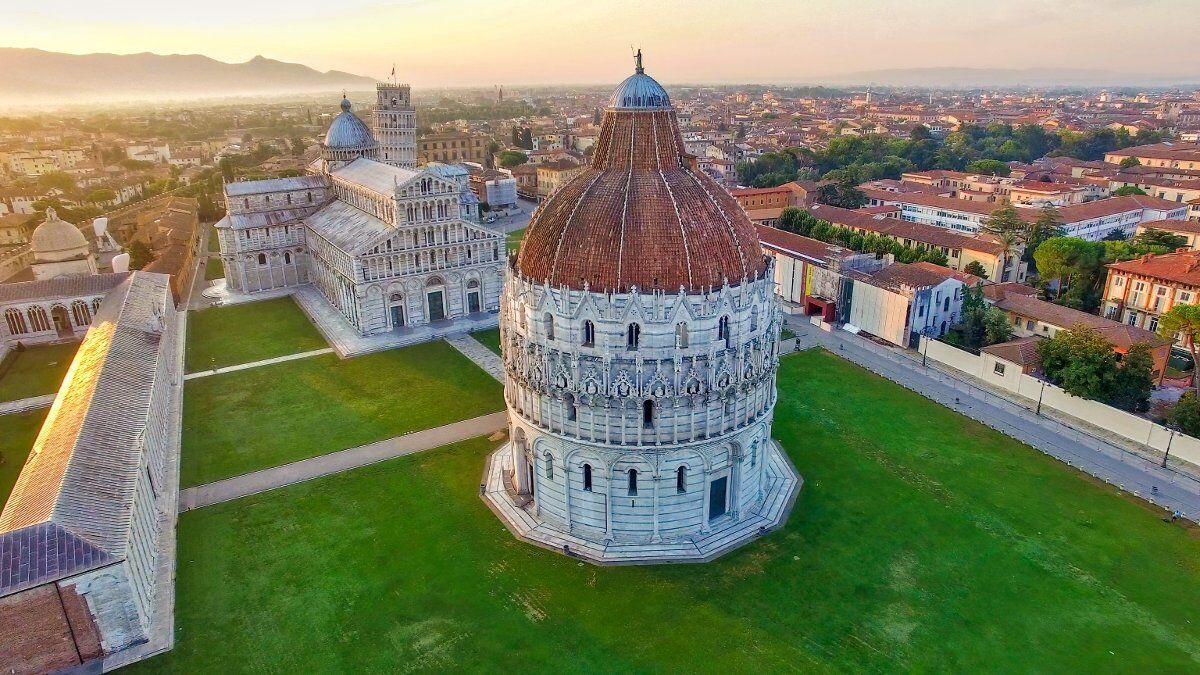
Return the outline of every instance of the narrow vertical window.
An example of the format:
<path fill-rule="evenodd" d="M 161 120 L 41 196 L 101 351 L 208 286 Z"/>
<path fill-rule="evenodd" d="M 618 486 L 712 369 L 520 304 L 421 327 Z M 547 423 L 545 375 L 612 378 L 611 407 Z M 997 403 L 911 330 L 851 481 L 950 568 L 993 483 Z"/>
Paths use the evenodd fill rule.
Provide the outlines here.
<path fill-rule="evenodd" d="M 628 324 L 627 331 L 627 350 L 637 350 L 640 342 L 640 327 L 637 323 Z"/>
<path fill-rule="evenodd" d="M 725 348 L 729 348 L 731 341 L 729 321 L 729 316 L 722 316 L 719 321 L 718 326 L 718 339 L 724 342 Z"/>
<path fill-rule="evenodd" d="M 553 463 L 552 455 L 548 452 L 544 453 L 545 477 L 549 480 L 553 480 L 554 476 Z"/>
<path fill-rule="evenodd" d="M 636 469 L 630 469 L 628 472 L 628 494 L 635 497 L 638 493 L 638 484 L 637 486 L 638 473 Z"/>
<path fill-rule="evenodd" d="M 676 347 L 682 349 L 688 347 L 688 328 L 686 323 L 682 322 L 676 325 Z"/>
<path fill-rule="evenodd" d="M 642 412 L 643 414 L 643 423 L 644 427 L 649 428 L 653 426 L 654 418 L 654 401 L 648 399 L 643 402 Z"/>
<path fill-rule="evenodd" d="M 677 493 L 681 494 L 686 492 L 686 485 L 687 471 L 686 466 L 681 466 L 677 468 L 676 485 Z"/>
<path fill-rule="evenodd" d="M 592 468 L 590 464 L 583 464 L 583 489 L 586 491 L 592 491 Z"/>
<path fill-rule="evenodd" d="M 593 322 L 589 320 L 585 320 L 583 324 L 583 338 L 582 342 L 583 346 L 594 346 L 595 342 L 595 330 Z"/>
<path fill-rule="evenodd" d="M 543 317 L 544 329 L 546 336 L 548 340 L 555 340 L 554 327 L 554 319 L 552 313 L 545 313 Z"/>

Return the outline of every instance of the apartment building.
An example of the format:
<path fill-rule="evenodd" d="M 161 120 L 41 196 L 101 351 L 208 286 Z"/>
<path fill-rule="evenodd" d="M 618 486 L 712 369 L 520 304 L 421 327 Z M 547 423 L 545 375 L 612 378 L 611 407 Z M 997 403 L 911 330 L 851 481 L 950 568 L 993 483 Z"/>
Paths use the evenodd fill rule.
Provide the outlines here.
<path fill-rule="evenodd" d="M 1190 250 L 1164 255 L 1146 254 L 1133 260 L 1109 264 L 1103 297 L 1105 317 L 1151 331 L 1157 331 L 1161 316 L 1176 304 L 1196 304 L 1200 299 L 1200 251 Z"/>

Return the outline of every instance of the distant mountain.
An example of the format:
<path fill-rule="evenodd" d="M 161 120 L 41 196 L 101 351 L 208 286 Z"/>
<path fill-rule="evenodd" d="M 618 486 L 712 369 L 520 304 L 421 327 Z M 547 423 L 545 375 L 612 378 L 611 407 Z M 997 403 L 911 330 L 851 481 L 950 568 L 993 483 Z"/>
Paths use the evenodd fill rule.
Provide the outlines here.
<path fill-rule="evenodd" d="M 344 88 L 365 89 L 373 86 L 373 79 L 339 71 L 321 72 L 303 65 L 283 62 L 257 56 L 244 63 L 226 63 L 201 55 L 162 55 L 147 53 L 125 55 L 103 54 L 72 55 L 33 49 L 0 48 L 0 100 L 12 104 L 73 103 L 82 100 L 119 100 L 254 95 L 328 91 Z"/>
<path fill-rule="evenodd" d="M 935 67 L 861 71 L 818 79 L 822 84 L 857 85 L 877 84 L 882 86 L 970 88 L 977 87 L 1040 87 L 1167 86 L 1200 83 L 1200 76 L 1181 76 L 1166 74 L 1142 74 L 1086 69 L 1046 68 L 1020 69 L 1006 69 Z"/>

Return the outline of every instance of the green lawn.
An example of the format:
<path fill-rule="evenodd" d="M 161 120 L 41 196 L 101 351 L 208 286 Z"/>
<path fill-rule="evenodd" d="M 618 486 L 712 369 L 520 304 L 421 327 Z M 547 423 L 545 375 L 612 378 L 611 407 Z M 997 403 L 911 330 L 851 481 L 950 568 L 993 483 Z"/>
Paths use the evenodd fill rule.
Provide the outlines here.
<path fill-rule="evenodd" d="M 208 281 L 224 278 L 224 270 L 222 261 L 216 257 L 208 257 L 205 263 L 205 280 Z"/>
<path fill-rule="evenodd" d="M 1195 672 L 1200 664 L 1200 546 L 1195 529 L 1161 523 L 1158 513 L 1018 443 L 830 355 L 810 350 L 783 359 L 775 429 L 806 481 L 786 529 L 705 565 L 596 568 L 518 542 L 499 524 L 477 495 L 485 455 L 493 444 L 476 440 L 181 515 L 175 651 L 138 666 L 156 672 L 296 671 L 317 672 L 447 671 L 632 672 L 924 671 L 959 672 Z"/>
<path fill-rule="evenodd" d="M 49 409 L 44 408 L 21 413 L 0 415 L 0 511 L 6 501 L 25 462 Z"/>
<path fill-rule="evenodd" d="M 240 364 L 325 348 L 329 345 L 290 296 L 243 304 L 210 308 L 189 313 L 186 352 L 186 368 L 188 372 Z"/>
<path fill-rule="evenodd" d="M 0 364 L 0 402 L 18 400 L 25 398 L 50 394 L 57 392 L 79 346 L 78 342 L 64 343 L 29 347 L 23 350 L 10 352 Z"/>
<path fill-rule="evenodd" d="M 506 234 L 507 249 L 510 251 L 514 251 L 518 249 L 521 242 L 527 229 L 528 228 L 522 228 Z"/>
<path fill-rule="evenodd" d="M 343 360 L 332 354 L 190 380 L 185 384 L 182 483 L 188 487 L 502 410 L 501 385 L 442 340 L 429 343 Z"/>
<path fill-rule="evenodd" d="M 207 246 L 208 252 L 215 253 L 219 253 L 220 247 L 218 233 L 215 225 L 210 225 Z"/>
<path fill-rule="evenodd" d="M 484 330 L 471 333 L 472 337 L 498 355 L 501 353 L 500 347 L 499 328 Z"/>

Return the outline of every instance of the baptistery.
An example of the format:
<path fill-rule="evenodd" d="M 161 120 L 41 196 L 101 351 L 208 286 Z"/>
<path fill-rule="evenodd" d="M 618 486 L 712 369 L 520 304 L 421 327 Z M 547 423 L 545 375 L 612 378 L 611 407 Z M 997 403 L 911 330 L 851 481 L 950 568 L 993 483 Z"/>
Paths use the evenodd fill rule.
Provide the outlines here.
<path fill-rule="evenodd" d="M 490 456 L 481 488 L 490 507 L 519 538 L 597 563 L 646 563 L 708 560 L 773 529 L 786 519 L 801 481 L 771 434 L 781 316 L 773 284 L 773 262 L 763 254 L 755 229 L 737 202 L 686 154 L 676 115 L 664 87 L 644 72 L 639 51 L 634 74 L 617 87 L 606 108 L 590 165 L 537 208 L 518 253 L 510 258 L 501 302 L 500 331 L 509 427 L 508 442 Z"/>

